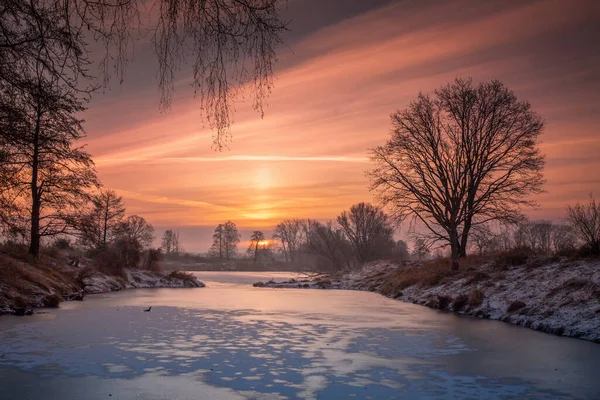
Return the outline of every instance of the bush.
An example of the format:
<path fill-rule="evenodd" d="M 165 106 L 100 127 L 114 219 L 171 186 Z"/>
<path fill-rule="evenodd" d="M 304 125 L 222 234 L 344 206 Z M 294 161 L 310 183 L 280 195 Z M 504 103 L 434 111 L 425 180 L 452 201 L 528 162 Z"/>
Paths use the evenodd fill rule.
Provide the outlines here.
<path fill-rule="evenodd" d="M 143 264 L 145 269 L 153 271 L 159 271 L 160 267 L 159 262 L 164 258 L 160 249 L 150 249 L 145 252 L 144 258 L 144 262 Z"/>
<path fill-rule="evenodd" d="M 461 294 L 455 298 L 452 304 L 452 307 L 453 311 L 457 312 L 461 310 L 467 305 L 469 301 L 468 297 L 464 294 Z"/>
<path fill-rule="evenodd" d="M 474 308 L 480 306 L 483 302 L 484 297 L 484 293 L 480 290 L 475 288 L 474 287 L 469 294 L 468 299 L 469 306 Z"/>
<path fill-rule="evenodd" d="M 519 310 L 525 307 L 526 305 L 523 301 L 517 300 L 515 301 L 514 301 L 508 306 L 507 311 L 509 313 L 511 313 Z"/>
<path fill-rule="evenodd" d="M 521 247 L 522 248 L 516 248 L 508 251 L 499 255 L 497 259 L 497 263 L 501 265 L 516 266 L 523 265 L 527 263 L 532 252 L 530 249 Z"/>

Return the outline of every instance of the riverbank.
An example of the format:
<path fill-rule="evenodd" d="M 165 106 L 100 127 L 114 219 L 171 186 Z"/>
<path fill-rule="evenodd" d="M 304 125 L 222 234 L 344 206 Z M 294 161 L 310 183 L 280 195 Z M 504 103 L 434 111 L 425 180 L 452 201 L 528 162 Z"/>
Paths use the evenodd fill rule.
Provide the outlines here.
<path fill-rule="evenodd" d="M 350 289 L 376 292 L 391 298 L 432 308 L 476 317 L 502 321 L 554 334 L 584 339 L 600 343 L 600 260 L 536 259 L 519 260 L 508 257 L 495 260 L 473 257 L 462 263 L 460 271 L 451 271 L 445 261 L 432 261 L 421 264 L 401 265 L 385 262 L 367 264 L 362 269 L 340 276 L 322 276 L 301 282 L 297 281 L 257 283 L 257 287 L 335 289 Z"/>
<path fill-rule="evenodd" d="M 0 314 L 29 315 L 33 313 L 33 309 L 43 307 L 58 307 L 61 301 L 82 300 L 86 294 L 95 294 L 137 288 L 165 288 L 205 287 L 206 286 L 191 274 L 177 271 L 165 272 L 136 269 L 126 269 L 115 275 L 105 273 L 84 262 L 71 260 L 66 257 L 59 256 L 55 257 L 41 256 L 38 260 L 33 261 L 28 259 L 0 253 Z"/>

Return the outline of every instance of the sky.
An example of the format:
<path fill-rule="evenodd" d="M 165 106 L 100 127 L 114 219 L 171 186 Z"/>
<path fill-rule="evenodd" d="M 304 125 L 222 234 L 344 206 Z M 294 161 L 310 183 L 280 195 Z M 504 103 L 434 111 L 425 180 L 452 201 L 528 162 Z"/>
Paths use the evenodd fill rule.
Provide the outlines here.
<path fill-rule="evenodd" d="M 158 238 L 165 229 L 178 229 L 185 251 L 204 252 L 210 247 L 213 227 L 230 219 L 238 225 L 244 242 L 255 228 L 269 233 L 279 220 L 292 217 L 329 220 L 359 201 L 375 202 L 364 173 L 369 169 L 368 149 L 384 144 L 391 132 L 390 114 L 403 109 L 421 92 L 428 93 L 458 77 L 472 77 L 475 82 L 499 79 L 544 118 L 546 124 L 540 149 L 547 156 L 545 193 L 535 197 L 541 207 L 526 212 L 532 219 L 562 219 L 566 205 L 585 200 L 591 192 L 600 195 L 600 2 L 594 0 L 478 1 L 288 0 L 281 17 L 291 21 L 278 54 L 274 88 L 263 118 L 252 109 L 251 99 L 237 101 L 230 148 L 220 152 L 211 149 L 212 133 L 202 121 L 198 100 L 186 85 L 179 85 L 171 110 L 160 112 L 156 75 L 157 67 L 150 43 L 138 43 L 122 84 L 112 83 L 110 88 L 93 99 L 84 115 L 87 149 L 94 157 L 99 176 L 105 186 L 117 191 L 124 199 L 129 214 L 138 214 L 154 225 Z M 179 78 L 183 83 L 192 73 L 182 69 Z M 400 225 L 398 234 L 403 235 L 408 227 Z"/>

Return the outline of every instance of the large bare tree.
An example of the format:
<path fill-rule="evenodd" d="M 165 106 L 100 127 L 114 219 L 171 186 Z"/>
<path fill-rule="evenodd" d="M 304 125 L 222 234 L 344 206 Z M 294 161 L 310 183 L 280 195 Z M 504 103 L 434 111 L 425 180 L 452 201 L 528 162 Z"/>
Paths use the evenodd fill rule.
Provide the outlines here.
<path fill-rule="evenodd" d="M 0 93 L 3 110 L 11 107 L 5 103 L 10 102 L 14 112 L 11 118 L 3 122 L 3 164 L 10 166 L 13 171 L 13 176 L 2 190 L 13 194 L 13 200 L 20 210 L 25 210 L 28 215 L 29 251 L 34 257 L 38 255 L 42 237 L 67 233 L 73 226 L 74 217 L 89 198 L 88 190 L 98 185 L 94 165 L 89 154 L 80 146 L 75 143 L 85 136 L 79 119 L 74 115 L 84 109 L 73 90 L 46 79 L 39 73 L 38 78 L 24 83 L 19 90 L 3 85 Z"/>
<path fill-rule="evenodd" d="M 515 94 L 498 81 L 475 84 L 471 80 L 459 79 L 435 91 L 433 95 L 421 94 L 404 110 L 391 115 L 393 130 L 386 145 L 372 149 L 371 158 L 376 166 L 368 173 L 374 190 L 382 204 L 389 206 L 395 216 L 401 220 L 411 216 L 428 230 L 431 241 L 440 241 L 450 246 L 453 268 L 458 268 L 458 259 L 466 255 L 469 235 L 474 226 L 493 220 L 515 222 L 521 218 L 521 207 L 536 205 L 529 195 L 542 191 L 544 159 L 538 148 L 538 140 L 544 126 L 541 116 L 532 111 L 528 102 L 518 100 Z"/>
<path fill-rule="evenodd" d="M 30 78 L 37 65 L 43 65 L 45 77 L 87 94 L 107 84 L 113 75 L 122 80 L 136 41 L 146 35 L 150 35 L 158 60 L 158 84 L 161 92 L 160 103 L 164 108 L 170 105 L 178 71 L 190 65 L 194 93 L 200 97 L 203 114 L 215 132 L 214 145 L 220 149 L 228 138 L 234 100 L 244 88 L 252 89 L 255 108 L 262 114 L 264 101 L 271 91 L 273 67 L 276 60 L 275 50 L 286 25 L 279 17 L 279 5 L 283 0 L 84 0 L 0 0 L 0 82 L 19 87 Z M 95 79 L 94 63 L 99 67 L 100 85 Z M 94 50 L 101 55 L 99 61 L 92 55 Z"/>

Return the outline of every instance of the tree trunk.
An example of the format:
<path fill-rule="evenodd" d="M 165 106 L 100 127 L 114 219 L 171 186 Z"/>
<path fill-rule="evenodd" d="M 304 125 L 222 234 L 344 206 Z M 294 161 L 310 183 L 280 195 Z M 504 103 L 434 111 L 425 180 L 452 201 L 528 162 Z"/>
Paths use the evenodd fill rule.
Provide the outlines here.
<path fill-rule="evenodd" d="M 452 270 L 458 270 L 459 268 L 460 249 L 460 245 L 456 228 L 452 228 L 449 233 L 449 236 L 451 248 L 451 266 Z"/>
<path fill-rule="evenodd" d="M 468 219 L 465 223 L 462 234 L 460 239 L 459 250 L 459 257 L 462 258 L 467 256 L 468 237 L 471 226 L 471 221 Z"/>
<path fill-rule="evenodd" d="M 41 192 L 38 186 L 39 160 L 39 142 L 41 119 L 41 109 L 39 103 L 37 109 L 36 123 L 33 140 L 33 144 L 32 171 L 30 188 L 32 201 L 30 233 L 30 241 L 29 254 L 36 257 L 39 255 L 40 241 L 40 232 L 39 234 L 40 224 L 41 196 Z"/>
<path fill-rule="evenodd" d="M 107 234 L 108 220 L 108 199 L 107 201 L 104 219 L 103 234 L 102 243 L 103 247 L 106 247 Z"/>

